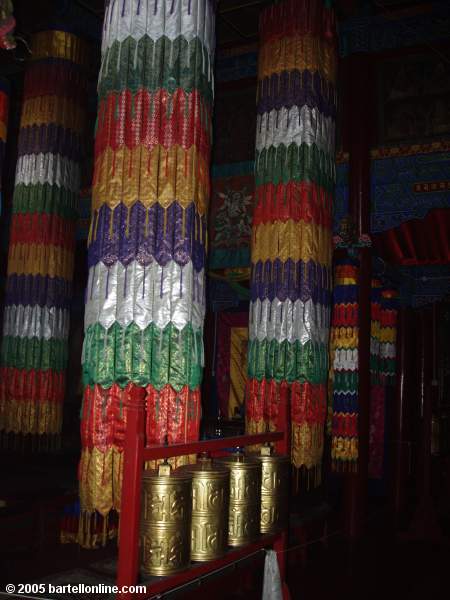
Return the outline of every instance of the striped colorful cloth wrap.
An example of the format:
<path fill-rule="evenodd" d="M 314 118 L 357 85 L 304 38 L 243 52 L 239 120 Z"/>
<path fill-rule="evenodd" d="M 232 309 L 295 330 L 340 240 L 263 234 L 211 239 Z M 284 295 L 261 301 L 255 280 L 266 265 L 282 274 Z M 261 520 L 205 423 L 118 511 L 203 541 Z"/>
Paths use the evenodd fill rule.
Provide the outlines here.
<path fill-rule="evenodd" d="M 358 456 L 358 338 L 359 319 L 358 296 L 358 277 L 359 265 L 356 259 L 347 257 L 336 262 L 334 278 L 333 299 L 330 341 L 330 384 L 332 392 L 331 462 L 333 470 L 354 470 Z"/>
<path fill-rule="evenodd" d="M 389 408 L 387 404 L 392 398 L 392 394 L 395 387 L 396 375 L 396 348 L 398 305 L 398 291 L 387 287 L 383 287 L 377 279 L 372 281 L 371 337 L 371 387 L 370 412 L 369 463 L 369 476 L 376 479 L 382 478 L 385 471 L 385 440 L 386 434 L 385 427 L 386 415 Z"/>
<path fill-rule="evenodd" d="M 6 145 L 8 124 L 10 89 L 9 82 L 5 79 L 0 79 L 0 216 L 2 211 L 2 195 L 1 191 L 2 187 L 2 176 Z"/>
<path fill-rule="evenodd" d="M 396 375 L 396 347 L 397 329 L 398 307 L 398 294 L 397 290 L 389 288 L 384 288 L 381 293 L 380 330 L 381 328 L 380 343 L 380 353 L 379 372 L 381 380 L 387 385 L 391 386 L 395 385 Z"/>
<path fill-rule="evenodd" d="M 88 63 L 88 45 L 71 33 L 53 30 L 38 33 L 32 36 L 32 55 L 25 74 L 23 103 L 18 140 L 18 152 L 10 234 L 0 374 L 0 430 L 7 433 L 49 435 L 53 441 L 61 429 L 68 347 L 69 316 L 73 271 L 75 233 L 80 176 L 81 143 L 84 138 L 86 87 L 86 67 Z"/>
<path fill-rule="evenodd" d="M 336 263 L 333 297 L 332 326 L 330 340 L 330 385 L 332 397 L 331 455 L 333 471 L 356 471 L 358 458 L 358 287 L 357 284 L 359 267 L 358 260 L 348 257 Z M 384 471 L 385 429 L 386 404 L 395 383 L 395 369 L 396 327 L 398 307 L 397 294 L 395 290 L 384 287 L 380 279 L 374 278 L 371 283 L 371 329 L 370 352 L 370 375 L 371 379 L 370 396 L 369 474 L 373 478 L 382 478 Z"/>
<path fill-rule="evenodd" d="M 331 213 L 335 179 L 336 45 L 334 12 L 323 3 L 311 0 L 289 0 L 263 10 L 260 22 L 260 51 L 259 56 L 255 172 L 256 184 L 252 236 L 251 298 L 249 320 L 248 383 L 246 391 L 246 424 L 248 432 L 259 432 L 284 426 L 278 420 L 280 403 L 290 403 L 293 466 L 316 482 L 320 480 L 327 392 L 329 315 L 331 287 Z"/>
<path fill-rule="evenodd" d="M 92 212 L 88 244 L 89 275 L 86 293 L 85 334 L 83 353 L 84 398 L 81 418 L 82 454 L 79 469 L 81 510 L 88 516 L 97 512 L 106 517 L 111 509 L 120 510 L 123 447 L 128 400 L 136 387 L 146 391 L 146 443 L 180 442 L 198 439 L 201 413 L 200 392 L 204 360 L 203 345 L 203 326 L 205 311 L 205 271 L 208 203 L 210 192 L 209 169 L 212 132 L 213 72 L 215 37 L 215 3 L 208 0 L 109 0 L 105 10 L 98 92 L 99 96 L 92 192 Z M 189 458 L 181 457 L 177 465 Z"/>

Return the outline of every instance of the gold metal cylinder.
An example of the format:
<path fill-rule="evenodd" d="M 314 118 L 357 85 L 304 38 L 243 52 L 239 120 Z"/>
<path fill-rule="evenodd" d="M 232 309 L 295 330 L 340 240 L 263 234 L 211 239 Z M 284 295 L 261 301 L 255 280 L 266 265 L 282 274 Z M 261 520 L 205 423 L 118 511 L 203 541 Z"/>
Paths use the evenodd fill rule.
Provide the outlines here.
<path fill-rule="evenodd" d="M 251 542 L 259 536 L 260 510 L 261 472 L 261 466 L 259 461 L 240 454 L 218 460 L 230 469 L 230 493 L 228 535 L 228 545 L 233 546 L 241 546 Z"/>
<path fill-rule="evenodd" d="M 260 454 L 255 457 L 260 461 L 262 470 L 261 477 L 261 512 L 260 529 L 261 533 L 274 533 L 287 526 L 288 518 L 289 469 L 290 465 L 289 457 L 271 454 L 271 449 L 267 447 L 263 447 Z"/>
<path fill-rule="evenodd" d="M 218 558 L 225 554 L 227 547 L 230 474 L 226 467 L 213 462 L 208 458 L 200 458 L 196 464 L 182 467 L 192 475 L 192 511 L 191 534 L 191 561 L 206 561 Z"/>
<path fill-rule="evenodd" d="M 190 543 L 192 476 L 188 473 L 180 470 L 172 471 L 169 464 L 161 464 L 158 471 L 150 470 L 144 471 L 142 486 L 142 505 L 140 539 L 141 569 L 143 574 L 163 576 L 175 573 L 188 567 L 190 562 Z"/>

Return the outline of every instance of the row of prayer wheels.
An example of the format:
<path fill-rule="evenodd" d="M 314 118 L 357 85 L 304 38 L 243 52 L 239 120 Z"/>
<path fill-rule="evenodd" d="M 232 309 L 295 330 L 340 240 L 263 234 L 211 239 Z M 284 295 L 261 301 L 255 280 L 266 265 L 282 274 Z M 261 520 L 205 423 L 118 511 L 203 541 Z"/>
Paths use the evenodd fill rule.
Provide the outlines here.
<path fill-rule="evenodd" d="M 169 464 L 160 464 L 158 471 L 146 470 L 143 476 L 141 526 L 140 536 L 141 572 L 147 575 L 170 575 L 188 567 L 191 561 L 206 561 L 219 558 L 225 554 L 228 546 L 242 546 L 255 540 L 260 533 L 275 533 L 286 526 L 288 514 L 289 457 L 273 455 L 269 446 L 264 446 L 259 454 L 244 455 L 241 451 L 228 457 L 215 460 L 202 456 L 197 463 L 172 470 Z"/>

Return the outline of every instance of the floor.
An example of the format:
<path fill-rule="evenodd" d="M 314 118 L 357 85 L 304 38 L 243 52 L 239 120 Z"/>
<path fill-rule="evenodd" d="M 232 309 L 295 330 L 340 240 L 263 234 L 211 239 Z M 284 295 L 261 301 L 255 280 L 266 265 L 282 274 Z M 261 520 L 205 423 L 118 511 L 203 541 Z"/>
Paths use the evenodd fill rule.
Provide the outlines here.
<path fill-rule="evenodd" d="M 331 542 L 328 551 L 316 551 L 308 563 L 307 568 L 297 574 L 290 569 L 289 584 L 292 600 L 313 600 L 380 600 L 386 598 L 396 598 L 400 600 L 438 600 L 449 597 L 449 582 L 448 571 L 450 563 L 450 544 L 438 545 L 434 543 L 372 539 L 352 549 L 341 541 Z"/>
<path fill-rule="evenodd" d="M 394 597 L 400 600 L 437 600 L 449 598 L 450 536 L 443 538 L 440 543 L 407 539 L 403 536 L 394 536 L 387 522 L 382 501 L 372 507 L 365 540 L 356 546 L 350 546 L 344 540 L 338 525 L 331 518 L 325 540 L 309 544 L 306 548 L 290 550 L 289 586 L 292 600 L 377 600 Z M 55 459 L 51 468 L 43 469 L 38 458 L 16 466 L 3 457 L 0 463 L 2 479 L 0 501 L 7 494 L 17 505 L 17 515 L 9 508 L 9 522 L 4 509 L 0 509 L 0 584 L 43 581 L 62 581 L 66 577 L 82 577 L 87 581 L 114 583 L 116 545 L 113 541 L 104 549 L 92 551 L 84 550 L 73 544 L 63 545 L 58 543 L 58 526 L 62 505 L 76 490 L 76 459 Z M 259 599 L 263 566 L 262 560 L 259 560 L 246 570 L 255 578 L 248 580 L 243 569 L 237 570 L 226 580 L 234 582 L 228 590 L 218 579 L 196 590 L 184 590 L 175 597 L 186 599 L 211 598 L 228 600 L 232 598 Z M 450 530 L 450 518 L 441 526 L 448 534 Z M 36 514 L 40 515 L 40 530 L 36 526 Z M 450 503 L 446 500 L 443 504 L 450 514 Z M 25 470 L 27 486 L 23 485 Z M 313 539 L 324 538 L 321 534 Z"/>
<path fill-rule="evenodd" d="M 364 538 L 358 543 L 350 544 L 345 540 L 337 519 L 328 529 L 328 539 L 308 546 L 307 560 L 303 561 L 301 570 L 291 562 L 289 574 L 289 586 L 293 600 L 381 600 L 389 598 L 400 600 L 438 600 L 450 598 L 450 501 L 441 506 L 436 500 L 429 505 L 430 511 L 411 502 L 409 509 L 401 515 L 400 524 L 397 528 L 393 526 L 385 500 L 379 498 L 369 506 Z"/>
<path fill-rule="evenodd" d="M 378 600 L 391 597 L 408 600 L 438 600 L 448 598 L 450 554 L 450 544 L 448 540 L 443 544 L 421 541 L 406 541 L 385 535 L 381 527 L 378 533 L 374 533 L 357 546 L 351 547 L 345 543 L 340 534 L 334 535 L 331 529 L 327 549 L 320 543 L 309 545 L 306 563 L 301 567 L 295 560 L 291 561 L 289 572 L 289 586 L 292 600 L 362 600 Z M 113 584 L 116 548 L 114 541 L 105 549 L 94 551 L 81 550 L 75 545 L 56 546 L 37 556 L 32 553 L 16 553 L 6 558 L 3 545 L 1 554 L 3 567 L 0 578 L 2 583 L 46 580 L 57 583 L 67 579 L 66 583 L 82 578 L 85 583 L 102 582 Z M 211 598 L 207 585 L 201 590 L 197 589 L 194 598 Z M 238 580 L 234 591 L 235 597 L 240 598 Z M 187 589 L 182 598 L 191 598 L 191 592 Z M 254 567 L 262 574 L 262 562 Z M 221 598 L 221 594 L 214 593 L 215 599 Z M 244 594 L 246 598 L 251 599 L 251 594 Z M 65 577 L 64 572 L 69 572 L 70 577 Z"/>

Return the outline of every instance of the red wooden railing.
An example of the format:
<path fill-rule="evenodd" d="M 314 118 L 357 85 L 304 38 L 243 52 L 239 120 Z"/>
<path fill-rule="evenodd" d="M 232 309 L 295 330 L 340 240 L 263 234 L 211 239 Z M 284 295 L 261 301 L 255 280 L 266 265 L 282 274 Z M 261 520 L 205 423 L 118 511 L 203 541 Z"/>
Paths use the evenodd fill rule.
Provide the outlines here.
<path fill-rule="evenodd" d="M 120 589 L 137 584 L 139 573 L 139 533 L 142 473 L 146 461 L 203 452 L 215 453 L 234 447 L 242 447 L 265 442 L 276 442 L 276 448 L 279 453 L 288 454 L 290 450 L 290 441 L 288 411 L 286 406 L 280 406 L 278 424 L 281 431 L 262 434 L 246 435 L 165 446 L 144 446 L 145 390 L 135 389 L 128 407 L 124 452 L 124 464 L 122 489 L 117 584 Z M 203 563 L 194 564 L 184 571 L 172 576 L 155 578 L 148 584 L 145 594 L 120 593 L 120 598 L 127 600 L 139 598 L 149 598 L 153 596 L 188 583 L 242 559 L 254 553 L 259 549 L 272 547 L 277 553 L 282 582 L 286 580 L 286 567 L 287 531 L 283 531 L 277 534 L 261 536 L 256 542 L 240 548 L 232 549 L 222 558 Z M 284 583 L 285 596 L 289 593 Z"/>

